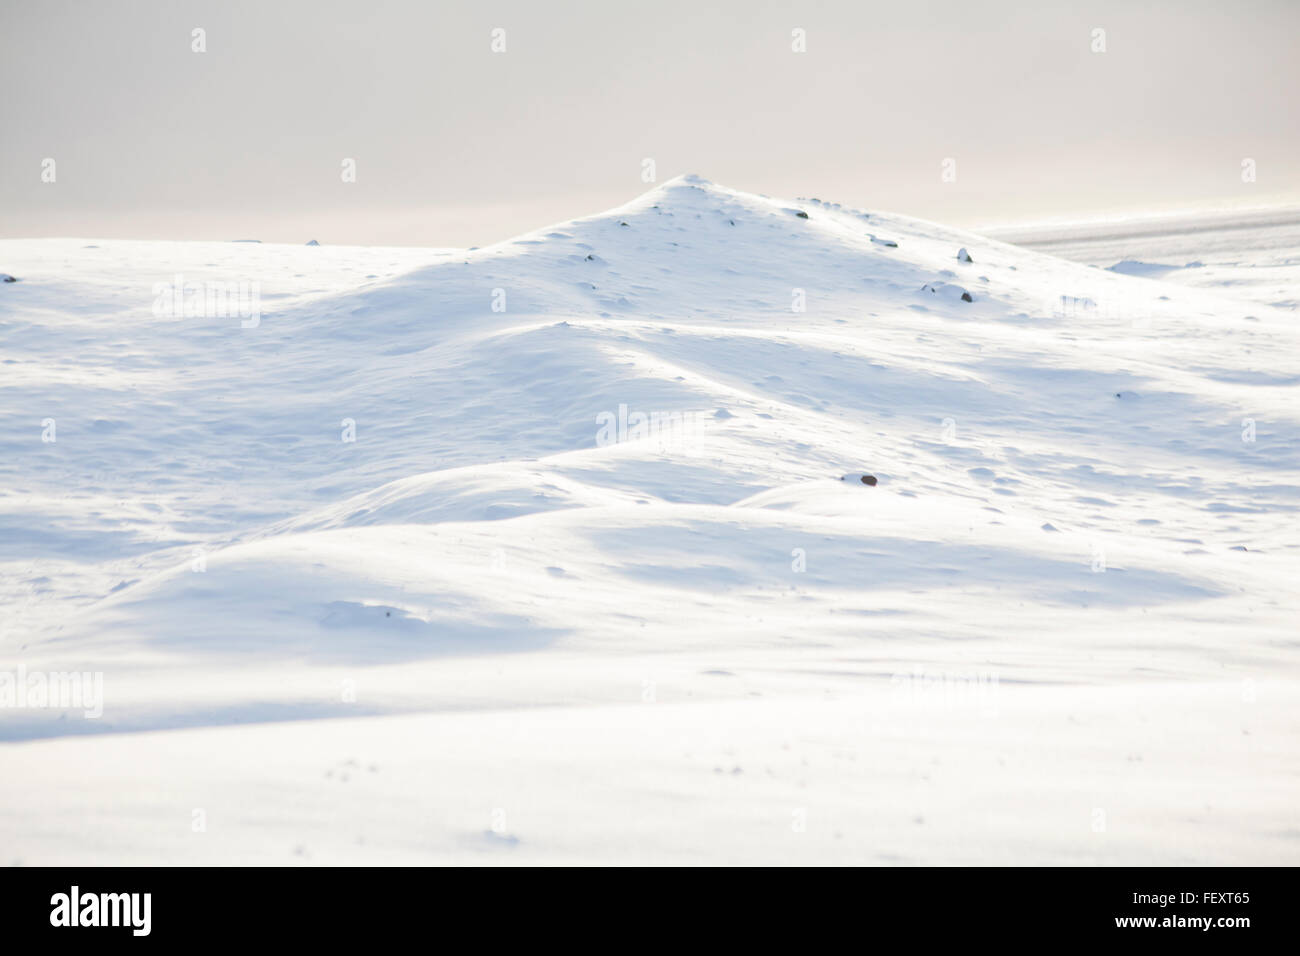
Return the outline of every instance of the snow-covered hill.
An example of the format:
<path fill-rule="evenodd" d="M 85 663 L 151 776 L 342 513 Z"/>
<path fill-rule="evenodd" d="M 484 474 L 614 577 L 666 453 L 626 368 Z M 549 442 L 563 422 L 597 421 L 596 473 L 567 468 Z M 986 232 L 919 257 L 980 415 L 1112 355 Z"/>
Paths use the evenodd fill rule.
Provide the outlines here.
<path fill-rule="evenodd" d="M 1272 303 L 1234 296 L 1229 265 L 1213 287 L 1193 287 L 1064 261 L 930 223 L 812 200 L 774 201 L 683 176 L 620 208 L 473 251 L 78 240 L 0 241 L 0 268 L 20 279 L 0 287 L 0 674 L 101 673 L 102 717 L 72 706 L 0 708 L 0 859 L 27 862 L 750 862 L 1295 863 L 1299 858 L 1296 729 L 1300 376 L 1294 290 Z M 1289 270 L 1300 252 L 1270 251 Z"/>

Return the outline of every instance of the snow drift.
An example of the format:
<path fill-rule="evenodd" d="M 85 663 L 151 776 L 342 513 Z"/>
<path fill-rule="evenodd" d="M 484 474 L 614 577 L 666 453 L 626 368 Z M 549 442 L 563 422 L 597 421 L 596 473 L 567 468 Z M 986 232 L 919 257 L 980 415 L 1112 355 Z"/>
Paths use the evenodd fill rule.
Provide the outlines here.
<path fill-rule="evenodd" d="M 1300 459 L 1294 314 L 1282 307 L 1064 261 L 958 230 L 814 200 L 775 201 L 682 176 L 617 209 L 472 251 L 66 240 L 0 241 L 0 263 L 24 279 L 0 290 L 0 561 L 5 620 L 0 672 L 102 674 L 103 716 L 52 706 L 1 708 L 0 846 L 21 862 L 1296 862 L 1295 624 Z M 217 284 L 255 293 L 257 309 L 207 308 Z M 158 286 L 181 289 L 181 308 L 158 314 Z M 93 813 L 102 823 L 92 844 L 74 822 Z M 188 825 L 196 806 L 213 822 L 200 837 Z"/>

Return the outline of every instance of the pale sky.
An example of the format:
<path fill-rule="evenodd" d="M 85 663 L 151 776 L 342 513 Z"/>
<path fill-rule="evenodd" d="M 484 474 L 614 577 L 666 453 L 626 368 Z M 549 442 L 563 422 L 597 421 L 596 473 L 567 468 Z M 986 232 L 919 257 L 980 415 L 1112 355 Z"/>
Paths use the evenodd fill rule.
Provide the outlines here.
<path fill-rule="evenodd" d="M 203 239 L 408 245 L 479 245 L 620 204 L 652 187 L 642 180 L 642 160 L 653 159 L 658 182 L 688 171 L 732 187 L 781 197 L 809 196 L 963 225 L 1216 205 L 1255 205 L 1300 200 L 1300 2 L 1231 2 L 910 2 L 735 2 L 731 0 L 455 2 L 408 0 L 0 0 L 0 237 Z M 806 53 L 791 50 L 794 29 L 806 30 Z M 342 182 L 343 160 L 356 160 L 356 182 Z M 206 52 L 192 52 L 194 28 L 205 30 Z M 493 29 L 505 30 L 505 52 L 491 51 Z M 942 181 L 943 160 L 955 160 L 955 182 Z M 1241 181 L 1245 159 L 1254 160 L 1256 182 Z M 55 182 L 41 181 L 46 159 L 54 159 Z M 1105 52 L 1093 52 L 1096 29 L 1104 30 Z"/>

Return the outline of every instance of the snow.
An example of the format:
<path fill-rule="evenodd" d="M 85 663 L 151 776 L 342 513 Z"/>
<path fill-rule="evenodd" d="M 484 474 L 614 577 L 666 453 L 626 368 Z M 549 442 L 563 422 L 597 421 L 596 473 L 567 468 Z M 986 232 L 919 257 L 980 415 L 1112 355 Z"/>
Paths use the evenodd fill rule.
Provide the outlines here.
<path fill-rule="evenodd" d="M 1274 224 L 1190 225 L 1119 238 L 1062 227 L 1030 243 L 1092 263 L 1074 262 L 927 222 L 812 200 L 772 200 L 682 176 L 619 208 L 476 250 L 58 239 L 0 241 L 0 266 L 21 280 L 0 289 L 0 673 L 102 673 L 103 716 L 75 707 L 0 707 L 0 861 L 27 863 L 1297 863 L 1296 629 L 1300 453 L 1296 315 L 1300 234 Z M 186 309 L 174 289 L 254 289 L 257 309 Z"/>

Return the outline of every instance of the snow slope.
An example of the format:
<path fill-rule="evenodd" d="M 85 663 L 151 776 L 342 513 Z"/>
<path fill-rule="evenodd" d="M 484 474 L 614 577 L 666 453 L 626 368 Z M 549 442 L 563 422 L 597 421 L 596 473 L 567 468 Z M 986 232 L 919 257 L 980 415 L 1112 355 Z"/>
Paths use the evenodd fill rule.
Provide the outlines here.
<path fill-rule="evenodd" d="M 0 241 L 0 268 L 21 280 L 0 287 L 0 673 L 102 673 L 103 716 L 73 706 L 0 708 L 0 860 L 27 863 L 1297 863 L 1296 729 L 1300 379 L 1294 295 L 1239 296 L 1230 279 L 1199 287 L 1077 264 L 938 225 L 811 200 L 777 201 L 683 176 L 615 210 L 472 251 L 77 240 Z M 256 282 L 261 321 L 233 314 L 158 315 L 156 285 Z M 1267 255 L 1300 263 L 1300 242 Z"/>

